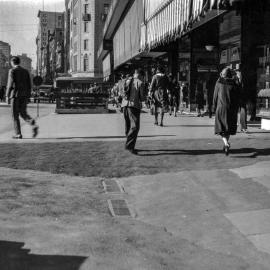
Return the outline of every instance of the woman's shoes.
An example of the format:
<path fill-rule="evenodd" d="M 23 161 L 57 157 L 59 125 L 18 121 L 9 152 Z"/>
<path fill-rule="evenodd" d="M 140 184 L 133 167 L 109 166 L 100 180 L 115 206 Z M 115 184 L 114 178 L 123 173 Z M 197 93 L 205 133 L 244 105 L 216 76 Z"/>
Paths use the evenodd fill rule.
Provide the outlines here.
<path fill-rule="evenodd" d="M 158 125 L 158 122 L 154 122 L 154 125 Z"/>
<path fill-rule="evenodd" d="M 229 143 L 228 145 L 224 145 L 223 147 L 223 151 L 227 157 L 229 155 L 230 145 Z"/>
<path fill-rule="evenodd" d="M 163 127 L 163 123 L 160 123 L 160 126 Z"/>

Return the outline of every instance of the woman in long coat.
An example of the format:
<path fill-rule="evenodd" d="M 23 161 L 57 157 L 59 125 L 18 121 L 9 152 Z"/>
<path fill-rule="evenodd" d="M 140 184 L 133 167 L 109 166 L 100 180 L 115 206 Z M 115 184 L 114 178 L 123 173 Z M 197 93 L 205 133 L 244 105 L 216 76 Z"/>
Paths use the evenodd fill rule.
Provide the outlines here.
<path fill-rule="evenodd" d="M 158 66 L 157 71 L 157 73 L 153 76 L 152 81 L 150 87 L 150 94 L 154 102 L 155 108 L 155 125 L 158 125 L 158 114 L 160 113 L 161 117 L 160 124 L 160 126 L 163 126 L 163 120 L 165 111 L 166 112 L 168 105 L 168 93 L 167 93 L 169 85 L 169 81 L 167 76 L 165 74 L 164 69 L 162 66 Z"/>
<path fill-rule="evenodd" d="M 228 155 L 230 147 L 229 140 L 230 136 L 236 134 L 237 130 L 237 120 L 239 104 L 239 89 L 233 78 L 232 70 L 230 68 L 226 68 L 221 72 L 220 77 L 217 81 L 215 88 L 213 100 L 213 110 L 216 114 L 215 121 L 215 133 L 221 136 L 224 143 L 223 149 L 226 155 Z"/>

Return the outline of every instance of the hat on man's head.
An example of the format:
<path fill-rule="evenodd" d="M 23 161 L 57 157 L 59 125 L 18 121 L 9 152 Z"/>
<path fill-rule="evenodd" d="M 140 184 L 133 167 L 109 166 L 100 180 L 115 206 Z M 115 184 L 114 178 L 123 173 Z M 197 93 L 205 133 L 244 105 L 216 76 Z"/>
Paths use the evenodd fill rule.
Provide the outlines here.
<path fill-rule="evenodd" d="M 241 64 L 236 64 L 236 66 L 234 70 L 235 71 L 241 71 Z"/>

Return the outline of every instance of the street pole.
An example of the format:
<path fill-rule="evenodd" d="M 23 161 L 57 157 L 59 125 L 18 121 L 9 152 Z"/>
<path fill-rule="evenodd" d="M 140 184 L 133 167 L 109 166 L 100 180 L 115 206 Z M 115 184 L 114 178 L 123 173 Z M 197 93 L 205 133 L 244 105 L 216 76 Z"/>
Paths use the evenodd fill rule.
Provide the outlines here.
<path fill-rule="evenodd" d="M 37 104 L 37 119 L 39 116 L 39 104 L 40 100 L 38 95 Z M 39 92 L 39 86 L 38 88 L 38 94 Z"/>

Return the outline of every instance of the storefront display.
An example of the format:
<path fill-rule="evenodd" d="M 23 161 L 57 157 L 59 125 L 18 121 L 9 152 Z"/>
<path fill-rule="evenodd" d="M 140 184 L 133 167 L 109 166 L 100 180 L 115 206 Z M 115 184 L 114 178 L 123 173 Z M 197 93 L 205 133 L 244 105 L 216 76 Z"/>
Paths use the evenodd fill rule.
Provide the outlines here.
<path fill-rule="evenodd" d="M 258 95 L 257 100 L 257 115 L 263 118 L 270 118 L 270 68 L 270 44 L 266 45 L 257 47 L 258 58 L 257 79 L 257 91 Z"/>
<path fill-rule="evenodd" d="M 56 88 L 55 92 L 56 100 L 56 113 L 104 113 L 108 112 L 107 103 L 108 103 L 109 91 L 111 85 L 103 83 L 91 81 L 83 78 L 79 80 L 75 78 L 57 78 L 56 83 Z"/>

